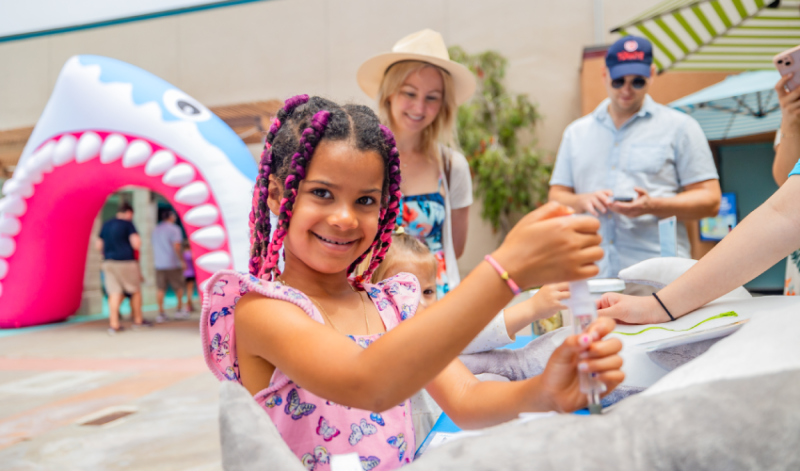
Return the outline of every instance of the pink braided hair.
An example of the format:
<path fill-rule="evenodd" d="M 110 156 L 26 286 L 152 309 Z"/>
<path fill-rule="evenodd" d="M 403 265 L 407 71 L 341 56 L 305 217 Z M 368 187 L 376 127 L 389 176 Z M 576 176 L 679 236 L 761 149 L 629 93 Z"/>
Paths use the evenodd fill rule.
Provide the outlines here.
<path fill-rule="evenodd" d="M 290 165 L 290 172 L 284 181 L 285 195 L 280 204 L 280 212 L 278 225 L 266 251 L 267 258 L 256 276 L 261 277 L 267 272 L 271 272 L 275 275 L 280 275 L 278 264 L 281 249 L 288 231 L 288 225 L 292 215 L 293 207 L 297 195 L 297 191 L 300 181 L 304 179 L 306 174 L 305 169 L 312 157 L 316 146 L 322 138 L 330 116 L 330 112 L 326 110 L 320 110 L 312 116 L 310 127 L 303 130 L 299 144 L 299 151 L 294 154 Z"/>
<path fill-rule="evenodd" d="M 260 161 L 259 171 L 254 190 L 251 211 L 249 217 L 249 222 L 251 249 L 251 256 L 249 264 L 249 270 L 251 274 L 256 275 L 263 272 L 264 258 L 267 252 L 266 239 L 270 233 L 270 212 L 267 205 L 268 195 L 269 177 L 272 172 L 272 144 L 282 125 L 297 107 L 308 102 L 309 95 L 299 95 L 287 99 L 283 107 L 277 114 L 270 127 Z"/>

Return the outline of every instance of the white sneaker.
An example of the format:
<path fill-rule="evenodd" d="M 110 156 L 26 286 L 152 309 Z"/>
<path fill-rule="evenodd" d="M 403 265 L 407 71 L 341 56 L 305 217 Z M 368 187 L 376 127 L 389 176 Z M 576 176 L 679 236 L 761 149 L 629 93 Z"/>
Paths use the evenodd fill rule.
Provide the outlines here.
<path fill-rule="evenodd" d="M 191 315 L 189 311 L 184 308 L 180 310 L 175 312 L 174 316 L 174 319 L 179 319 L 183 320 L 184 319 L 188 319 Z"/>
<path fill-rule="evenodd" d="M 163 323 L 167 321 L 168 319 L 165 312 L 160 312 L 155 319 L 155 322 L 158 323 Z"/>

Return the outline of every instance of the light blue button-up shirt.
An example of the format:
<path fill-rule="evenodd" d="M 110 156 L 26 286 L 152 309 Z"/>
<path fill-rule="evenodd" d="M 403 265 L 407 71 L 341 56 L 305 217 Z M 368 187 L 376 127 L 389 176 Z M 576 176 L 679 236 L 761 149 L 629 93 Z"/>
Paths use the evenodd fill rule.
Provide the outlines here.
<path fill-rule="evenodd" d="M 710 148 L 699 124 L 690 116 L 654 102 L 648 94 L 645 99 L 641 110 L 617 130 L 608 111 L 609 99 L 605 100 L 590 114 L 571 123 L 564 132 L 550 184 L 573 188 L 576 194 L 588 193 L 609 189 L 617 196 L 636 197 L 635 186 L 645 188 L 652 197 L 671 197 L 676 195 L 687 185 L 718 178 Z M 600 216 L 602 241 L 605 256 L 599 264 L 600 270 L 599 277 L 616 277 L 620 270 L 644 260 L 660 256 L 660 247 L 657 218 L 652 215 L 630 218 L 610 211 Z M 678 238 L 678 256 L 690 258 L 690 246 L 685 226 L 680 221 L 677 226 Z"/>

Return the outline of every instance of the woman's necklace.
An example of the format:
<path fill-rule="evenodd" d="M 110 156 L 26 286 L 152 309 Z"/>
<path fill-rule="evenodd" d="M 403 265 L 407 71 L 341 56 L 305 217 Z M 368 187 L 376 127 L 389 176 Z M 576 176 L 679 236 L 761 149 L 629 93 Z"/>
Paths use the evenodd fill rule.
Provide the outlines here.
<path fill-rule="evenodd" d="M 326 311 L 321 304 L 316 301 L 312 296 L 306 295 L 318 308 L 324 317 L 327 322 L 338 332 L 343 333 L 340 329 L 337 328 L 328 315 Z M 365 322 L 367 330 L 367 335 L 370 335 L 370 326 L 366 310 L 366 306 L 362 296 L 353 286 L 348 283 L 348 285 L 352 291 L 356 293 L 361 301 L 364 314 Z M 285 286 L 289 286 L 280 276 L 275 277 L 281 284 Z"/>

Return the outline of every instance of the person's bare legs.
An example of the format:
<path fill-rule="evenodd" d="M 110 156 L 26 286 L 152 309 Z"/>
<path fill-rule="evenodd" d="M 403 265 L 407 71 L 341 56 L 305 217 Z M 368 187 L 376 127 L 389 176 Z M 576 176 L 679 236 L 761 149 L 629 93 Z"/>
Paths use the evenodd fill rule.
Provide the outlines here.
<path fill-rule="evenodd" d="M 186 283 L 187 290 L 186 294 L 187 302 L 186 300 L 187 309 L 190 311 L 194 311 L 192 300 L 194 289 L 194 282 L 191 280 L 187 280 Z"/>
<path fill-rule="evenodd" d="M 109 327 L 115 330 L 118 330 L 120 326 L 120 319 L 119 317 L 120 307 L 124 298 L 124 294 L 121 293 L 117 294 L 108 294 L 109 314 Z"/>
<path fill-rule="evenodd" d="M 142 296 L 140 291 L 131 295 L 130 301 L 132 313 L 133 323 L 140 326 L 143 322 L 142 303 Z"/>
<path fill-rule="evenodd" d="M 159 314 L 163 314 L 165 312 L 164 307 L 165 294 L 165 290 L 157 289 L 156 294 Z"/>
<path fill-rule="evenodd" d="M 181 311 L 183 307 L 183 290 L 179 288 L 176 292 L 177 302 L 177 311 Z"/>

